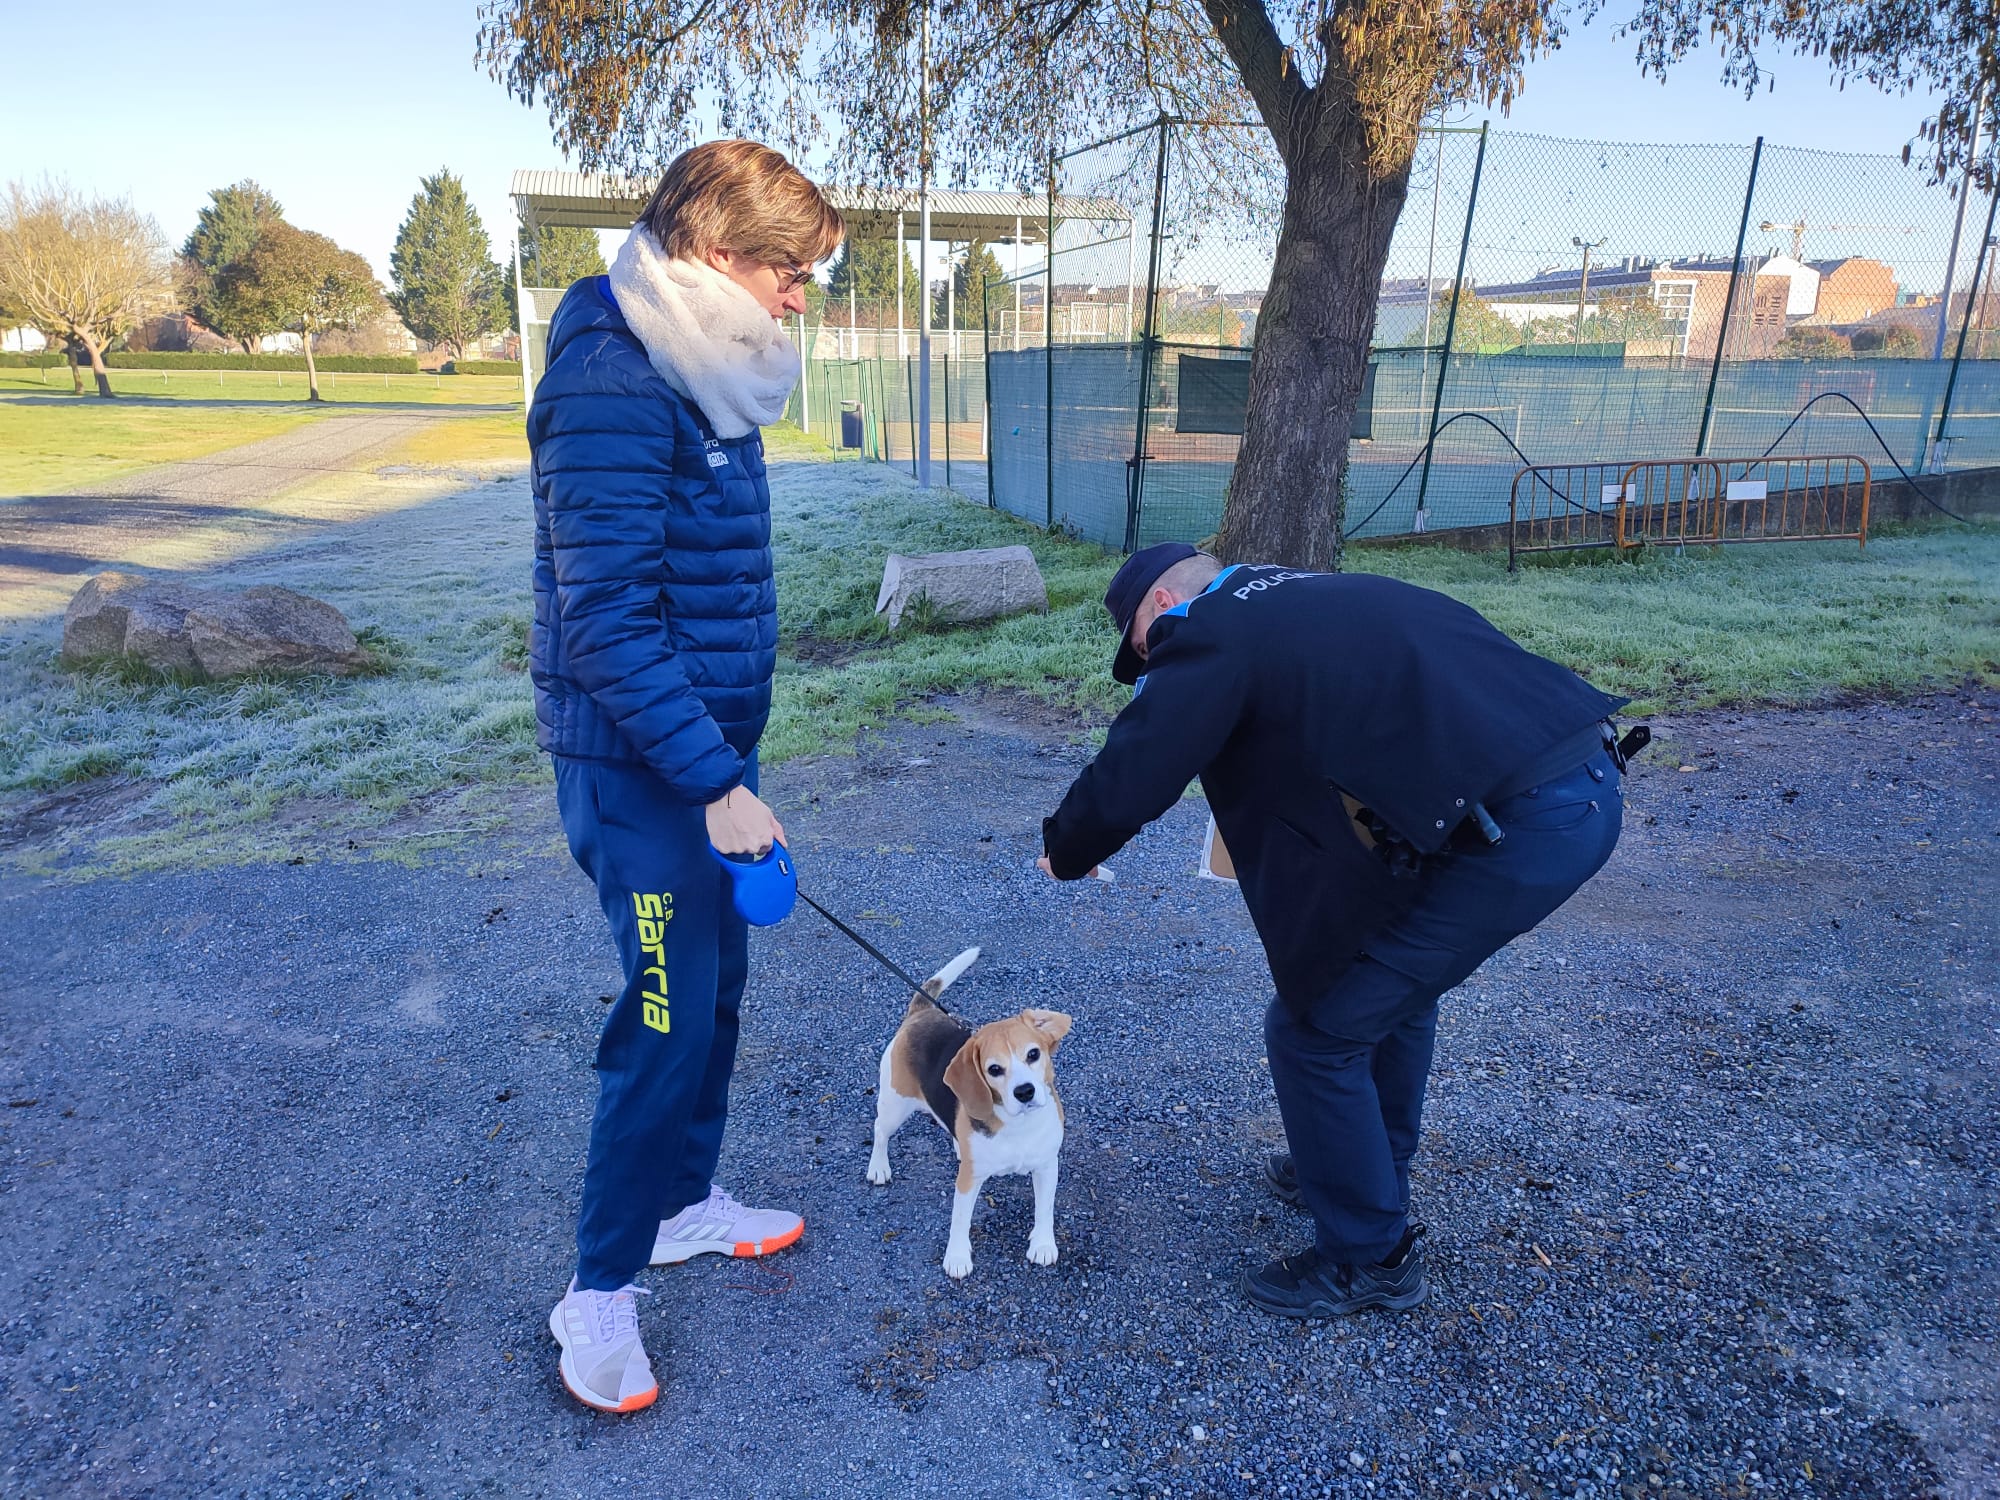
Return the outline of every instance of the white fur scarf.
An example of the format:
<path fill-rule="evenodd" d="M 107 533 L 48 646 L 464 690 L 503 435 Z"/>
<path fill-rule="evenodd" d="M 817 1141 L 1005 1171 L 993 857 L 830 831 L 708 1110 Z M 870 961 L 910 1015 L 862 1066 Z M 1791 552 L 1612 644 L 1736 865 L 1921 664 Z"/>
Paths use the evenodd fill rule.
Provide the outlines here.
<path fill-rule="evenodd" d="M 697 404 L 720 438 L 737 438 L 780 419 L 801 374 L 801 358 L 781 327 L 748 291 L 711 266 L 684 259 L 670 259 L 645 226 L 636 224 L 610 267 L 609 279 L 621 314 L 646 349 L 651 363 L 668 385 Z"/>

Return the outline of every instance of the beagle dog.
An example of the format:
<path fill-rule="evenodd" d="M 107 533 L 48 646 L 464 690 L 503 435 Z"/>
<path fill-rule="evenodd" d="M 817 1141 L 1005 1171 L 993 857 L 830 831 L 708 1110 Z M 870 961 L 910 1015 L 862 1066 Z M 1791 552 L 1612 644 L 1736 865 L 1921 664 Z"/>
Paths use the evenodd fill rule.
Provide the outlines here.
<path fill-rule="evenodd" d="M 969 1233 L 974 1205 L 985 1180 L 996 1175 L 1028 1173 L 1033 1183 L 1034 1221 L 1026 1256 L 1035 1265 L 1053 1264 L 1059 1256 L 1053 1228 L 1053 1207 L 1064 1128 L 1063 1109 L 1053 1083 L 1052 1055 L 1073 1024 L 1070 1015 L 1035 1008 L 976 1028 L 938 1005 L 938 996 L 980 956 L 976 946 L 958 955 L 912 996 L 903 1022 L 881 1057 L 869 1182 L 881 1186 L 892 1180 L 886 1145 L 912 1113 L 927 1113 L 951 1135 L 959 1164 L 943 1269 L 953 1279 L 969 1275 L 973 1264 Z"/>

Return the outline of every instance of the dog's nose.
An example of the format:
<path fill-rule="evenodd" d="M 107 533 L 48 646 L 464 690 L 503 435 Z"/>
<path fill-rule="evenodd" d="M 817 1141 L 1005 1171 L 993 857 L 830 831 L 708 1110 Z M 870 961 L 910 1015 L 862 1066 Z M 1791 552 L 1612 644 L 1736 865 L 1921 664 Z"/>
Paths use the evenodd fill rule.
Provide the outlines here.
<path fill-rule="evenodd" d="M 1013 1093 L 1017 1100 L 1023 1103 L 1031 1102 L 1035 1094 L 1035 1087 L 1032 1083 L 1024 1082 L 1015 1087 Z"/>

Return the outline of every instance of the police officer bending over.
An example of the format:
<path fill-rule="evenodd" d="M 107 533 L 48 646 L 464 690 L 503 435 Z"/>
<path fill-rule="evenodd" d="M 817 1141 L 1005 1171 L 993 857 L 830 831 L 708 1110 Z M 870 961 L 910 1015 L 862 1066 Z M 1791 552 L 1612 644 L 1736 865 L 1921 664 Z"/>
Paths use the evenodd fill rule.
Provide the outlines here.
<path fill-rule="evenodd" d="M 1406 1210 L 1441 995 L 1560 906 L 1607 861 L 1621 829 L 1620 762 L 1607 717 L 1626 701 L 1601 693 L 1560 665 L 1525 651 L 1470 608 L 1438 593 L 1379 576 L 1301 572 L 1269 564 L 1228 567 L 1184 544 L 1159 544 L 1130 557 L 1105 597 L 1122 637 L 1112 675 L 1138 690 L 1044 829 L 1043 868 L 1058 879 L 1081 879 L 1174 805 L 1198 775 L 1269 961 L 1277 992 L 1265 1022 L 1268 1061 L 1291 1151 L 1265 1165 L 1274 1190 L 1312 1212 L 1316 1243 L 1245 1278 L 1244 1291 L 1260 1309 L 1302 1318 L 1417 1305 L 1427 1293 L 1421 1250 Z"/>

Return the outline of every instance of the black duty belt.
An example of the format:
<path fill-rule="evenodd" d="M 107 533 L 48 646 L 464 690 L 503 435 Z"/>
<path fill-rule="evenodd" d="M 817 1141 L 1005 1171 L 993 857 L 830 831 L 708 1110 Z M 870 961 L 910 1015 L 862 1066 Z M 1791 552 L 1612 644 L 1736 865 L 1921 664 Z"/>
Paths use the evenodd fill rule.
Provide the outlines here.
<path fill-rule="evenodd" d="M 1575 735 L 1569 736 L 1535 757 L 1527 764 L 1505 779 L 1481 800 L 1488 808 L 1580 768 L 1593 756 L 1606 750 L 1608 744 L 1607 721 L 1596 721 Z"/>

